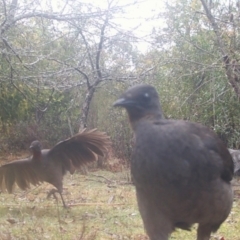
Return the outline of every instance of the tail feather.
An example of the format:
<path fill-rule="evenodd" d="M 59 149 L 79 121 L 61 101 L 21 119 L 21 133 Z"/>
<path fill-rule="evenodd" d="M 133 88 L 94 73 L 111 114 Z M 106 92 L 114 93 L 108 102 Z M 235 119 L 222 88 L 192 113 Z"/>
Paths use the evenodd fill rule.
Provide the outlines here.
<path fill-rule="evenodd" d="M 68 170 L 72 175 L 76 168 L 80 168 L 81 166 L 94 161 L 98 159 L 98 156 L 104 156 L 111 144 L 109 137 L 106 134 L 95 129 L 88 131 L 85 128 L 83 131 L 68 139 L 58 143 L 50 150 L 44 152 L 40 161 L 34 161 L 34 155 L 30 158 L 15 161 L 5 164 L 0 167 L 0 189 L 3 191 L 7 190 L 10 194 L 12 192 L 15 185 L 17 185 L 20 189 L 25 190 L 29 188 L 31 184 L 33 185 L 37 185 L 46 180 L 43 171 L 44 167 L 54 166 L 53 162 L 48 166 L 47 163 L 54 161 L 62 165 L 62 175 Z M 41 166 L 41 172 L 39 167 Z"/>
<path fill-rule="evenodd" d="M 94 129 L 87 131 L 85 128 L 83 131 L 68 139 L 60 142 L 51 149 L 48 154 L 49 158 L 55 161 L 62 161 L 67 170 L 70 171 L 69 166 L 74 166 L 76 169 L 90 162 L 96 161 L 98 158 L 98 156 L 104 156 L 107 152 L 111 144 L 109 137 L 103 132 L 96 130 L 98 129 Z"/>
<path fill-rule="evenodd" d="M 14 189 L 14 186 L 17 185 L 20 189 L 25 190 L 29 188 L 30 188 L 30 184 L 37 185 L 41 183 L 42 181 L 37 173 L 36 167 L 33 162 L 32 163 L 30 159 L 22 159 L 24 160 L 19 160 L 15 161 L 5 164 L 0 167 L 0 189 L 3 191 L 7 190 L 7 192 L 12 193 Z"/>
<path fill-rule="evenodd" d="M 20 174 L 19 176 L 19 171 L 18 173 L 17 169 L 14 169 L 14 172 L 16 183 L 20 189 L 24 190 L 30 187 L 29 180 L 30 180 L 29 177 L 28 173 L 24 172 L 25 177 L 23 178 Z"/>
<path fill-rule="evenodd" d="M 82 140 L 83 146 L 84 144 L 86 148 L 88 148 L 97 155 L 104 156 L 108 150 L 111 144 L 109 137 L 104 133 L 97 130 L 98 129 L 93 129 L 90 131 L 86 131 L 86 130 L 80 134 L 79 139 L 81 142 Z"/>
<path fill-rule="evenodd" d="M 15 181 L 15 176 L 10 169 L 6 168 L 8 169 L 4 169 L 0 172 L 1 176 L 1 190 L 5 191 L 6 190 L 10 193 L 12 193 Z"/>

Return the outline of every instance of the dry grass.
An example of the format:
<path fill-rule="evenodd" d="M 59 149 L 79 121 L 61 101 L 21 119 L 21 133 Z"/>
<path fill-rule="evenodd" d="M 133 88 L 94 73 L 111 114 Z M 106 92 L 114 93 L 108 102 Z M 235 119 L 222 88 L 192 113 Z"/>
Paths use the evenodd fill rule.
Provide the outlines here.
<path fill-rule="evenodd" d="M 45 184 L 25 192 L 19 191 L 17 188 L 14 194 L 0 194 L 0 240 L 7 240 L 18 239 L 26 240 L 30 239 L 75 240 L 125 239 L 140 240 L 148 239 L 144 232 L 142 222 L 136 205 L 135 192 L 134 187 L 128 183 L 129 174 L 126 170 L 119 173 L 114 173 L 107 171 L 102 171 L 92 172 L 85 176 L 78 174 L 72 176 L 66 175 L 64 182 L 64 196 L 66 201 L 71 207 L 68 209 L 64 209 L 60 200 L 56 201 L 54 198 L 46 199 L 47 192 L 52 188 L 51 185 Z M 212 236 L 212 239 L 239 240 L 240 232 L 240 201 L 236 200 L 231 214 L 228 219 L 217 233 Z M 194 227 L 191 232 L 181 231 L 177 231 L 172 235 L 171 239 L 195 239 L 196 232 Z"/>

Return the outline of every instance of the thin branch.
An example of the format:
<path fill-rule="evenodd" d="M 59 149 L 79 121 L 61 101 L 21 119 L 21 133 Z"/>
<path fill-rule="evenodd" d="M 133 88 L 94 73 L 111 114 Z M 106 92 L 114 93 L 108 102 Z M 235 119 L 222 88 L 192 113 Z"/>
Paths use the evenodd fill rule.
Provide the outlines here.
<path fill-rule="evenodd" d="M 89 83 L 89 79 L 86 73 L 85 73 L 77 67 L 74 67 L 69 64 L 56 59 L 50 58 L 48 59 L 64 65 L 68 67 L 70 67 L 76 71 L 83 75 L 87 82 L 88 83 Z"/>
<path fill-rule="evenodd" d="M 7 14 L 7 10 L 5 1 L 4 3 L 4 7 L 5 19 L 1 25 L 1 33 L 2 35 L 5 31 L 7 29 L 11 26 L 13 21 L 14 21 L 16 11 L 18 3 L 18 0 L 12 0 L 12 1 L 10 5 L 9 14 Z"/>
<path fill-rule="evenodd" d="M 102 77 L 102 75 L 100 67 L 100 58 L 102 50 L 103 47 L 105 30 L 107 26 L 108 22 L 108 16 L 109 12 L 106 16 L 105 20 L 101 29 L 100 36 L 100 40 L 98 46 L 96 60 L 96 68 L 99 81 Z"/>
<path fill-rule="evenodd" d="M 227 53 L 227 49 L 226 51 L 225 46 L 221 38 L 221 35 L 220 30 L 215 20 L 207 6 L 205 0 L 201 0 L 203 6 L 207 16 L 210 22 L 217 37 L 217 41 L 218 43 L 219 49 L 223 56 L 224 57 L 228 55 Z"/>
<path fill-rule="evenodd" d="M 90 50 L 89 44 L 88 43 L 86 39 L 84 34 L 83 33 L 82 29 L 77 26 L 76 24 L 72 24 L 73 26 L 77 28 L 79 32 L 82 37 L 84 43 L 86 47 L 89 60 L 93 73 L 95 70 L 95 69 L 91 55 Z"/>
<path fill-rule="evenodd" d="M 27 95 L 19 88 L 15 84 L 13 80 L 13 74 L 15 70 L 14 69 L 12 65 L 11 64 L 10 60 L 7 57 L 6 59 L 10 66 L 10 81 L 14 88 L 22 94 L 24 98 L 28 100 L 33 106 L 35 105 L 33 101 L 27 97 Z M 49 105 L 51 100 L 52 100 L 53 94 L 55 90 L 53 87 L 52 92 L 45 107 L 43 108 L 45 109 L 40 109 L 38 105 L 37 108 L 37 109 L 42 112 L 45 112 L 47 109 Z"/>
<path fill-rule="evenodd" d="M 234 72 L 232 68 L 231 60 L 226 49 L 224 42 L 223 42 L 219 27 L 218 26 L 215 20 L 206 4 L 205 0 L 201 0 L 203 6 L 205 10 L 207 16 L 209 20 L 216 35 L 218 44 L 219 51 L 221 52 L 224 64 L 225 64 L 226 74 L 230 83 L 232 86 L 238 98 L 240 98 L 240 89 L 237 82 L 240 80 L 239 78 Z"/>
<path fill-rule="evenodd" d="M 74 15 L 68 14 L 64 15 L 56 14 L 52 14 L 39 12 L 35 12 L 26 14 L 19 16 L 16 17 L 10 20 L 5 21 L 5 22 L 4 26 L 3 24 L 1 30 L 1 34 L 4 34 L 5 32 L 6 31 L 17 22 L 21 20 L 31 18 L 38 17 L 42 18 L 55 20 L 68 22 L 70 21 L 77 20 L 85 18 L 91 18 L 104 15 L 105 14 L 104 10 L 103 12 L 96 12 L 85 14 L 86 15 L 80 14 Z"/>
<path fill-rule="evenodd" d="M 0 27 L 1 27 L 6 23 L 7 19 L 7 15 L 6 4 L 5 0 L 2 0 L 3 3 L 4 13 L 5 18 L 3 22 L 2 22 Z"/>
<path fill-rule="evenodd" d="M 20 57 L 10 45 L 5 38 L 2 38 L 3 43 L 5 44 L 6 48 L 10 49 L 21 63 L 24 65 L 22 66 L 28 70 L 31 70 L 24 64 L 23 64 L 22 59 Z"/>

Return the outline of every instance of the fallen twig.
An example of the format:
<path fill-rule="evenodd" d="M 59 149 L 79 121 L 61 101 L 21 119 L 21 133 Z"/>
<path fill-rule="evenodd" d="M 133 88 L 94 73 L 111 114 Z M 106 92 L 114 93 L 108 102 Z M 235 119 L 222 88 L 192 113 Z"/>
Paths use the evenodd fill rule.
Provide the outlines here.
<path fill-rule="evenodd" d="M 92 174 L 89 176 L 93 176 L 102 178 L 108 181 L 109 182 L 116 182 L 114 181 L 113 181 L 103 176 L 99 175 Z"/>
<path fill-rule="evenodd" d="M 112 204 L 106 203 L 77 203 L 73 204 L 68 204 L 68 207 L 77 206 L 116 206 L 127 205 L 131 205 L 133 204 L 119 203 L 110 203 Z"/>

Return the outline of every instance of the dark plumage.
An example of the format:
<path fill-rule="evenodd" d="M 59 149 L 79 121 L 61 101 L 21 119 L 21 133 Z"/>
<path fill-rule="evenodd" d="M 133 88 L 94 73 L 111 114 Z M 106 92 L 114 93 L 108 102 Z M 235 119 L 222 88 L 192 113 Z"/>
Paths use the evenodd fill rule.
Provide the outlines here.
<path fill-rule="evenodd" d="M 230 149 L 228 149 L 230 153 L 232 156 L 234 164 L 234 175 L 239 177 L 240 175 L 240 150 Z"/>
<path fill-rule="evenodd" d="M 41 145 L 39 141 L 35 141 L 31 143 L 30 148 L 32 151 L 32 156 L 26 159 L 13 161 L 9 163 L 5 164 L 0 167 L 0 190 L 6 190 L 11 193 L 15 184 L 21 189 L 25 190 L 30 187 L 30 184 L 37 185 L 43 182 L 47 182 L 53 185 L 57 189 L 53 189 L 50 193 L 59 192 L 64 206 L 66 207 L 62 194 L 63 186 L 62 180 L 64 175 L 68 170 L 72 175 L 76 169 L 79 168 L 83 165 L 96 160 L 98 156 L 104 156 L 110 143 L 109 137 L 104 133 L 94 129 L 89 131 L 83 130 L 83 131 L 68 139 L 58 143 L 51 149 L 45 149 L 41 150 Z"/>
<path fill-rule="evenodd" d="M 229 151 L 213 131 L 199 124 L 180 120 L 168 120 L 164 119 L 160 104 L 158 95 L 154 87 L 147 85 L 137 85 L 127 90 L 114 104 L 114 106 L 124 107 L 127 111 L 131 125 L 135 135 L 135 144 L 131 161 L 131 171 L 136 192 L 139 210 L 144 223 L 145 229 L 151 240 L 167 240 L 175 228 L 179 228 L 189 230 L 192 224 L 198 223 L 197 240 L 209 240 L 211 232 L 215 232 L 229 215 L 232 205 L 233 198 L 230 182 L 233 175 L 233 162 Z"/>

